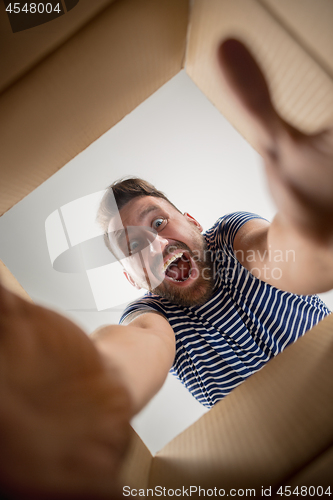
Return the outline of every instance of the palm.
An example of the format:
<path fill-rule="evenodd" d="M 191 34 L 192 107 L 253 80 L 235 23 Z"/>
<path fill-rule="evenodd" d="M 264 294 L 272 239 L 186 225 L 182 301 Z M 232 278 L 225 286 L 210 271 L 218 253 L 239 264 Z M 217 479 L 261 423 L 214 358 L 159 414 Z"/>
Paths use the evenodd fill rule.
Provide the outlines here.
<path fill-rule="evenodd" d="M 115 480 L 128 440 L 129 401 L 116 372 L 105 368 L 94 346 L 82 331 L 64 318 L 42 308 L 28 304 L 15 298 L 14 307 L 6 308 L 0 324 L 0 342 L 2 361 L 0 388 L 3 406 L 0 415 L 2 434 L 0 468 L 1 485 L 7 491 L 17 493 L 18 498 L 110 498 L 115 492 Z"/>

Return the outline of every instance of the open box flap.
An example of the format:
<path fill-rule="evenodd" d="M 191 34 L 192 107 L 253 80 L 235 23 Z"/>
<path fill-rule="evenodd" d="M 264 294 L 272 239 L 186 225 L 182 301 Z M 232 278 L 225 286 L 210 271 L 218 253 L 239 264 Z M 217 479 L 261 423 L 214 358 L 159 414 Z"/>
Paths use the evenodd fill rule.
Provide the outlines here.
<path fill-rule="evenodd" d="M 0 68 L 0 92 L 3 92 L 5 89 L 41 61 L 65 42 L 102 10 L 115 0 L 79 0 L 75 7 L 71 12 L 62 13 L 57 19 L 53 19 L 51 24 L 47 23 L 17 32 L 13 33 L 10 22 L 5 10 L 5 6 L 4 2 L 0 2 L 0 46 L 6 49 L 2 50 Z M 66 2 L 59 2 L 62 7 L 66 6 Z M 24 3 L 22 3 L 20 8 L 24 8 Z M 11 6 L 13 11 L 15 2 Z"/>
<path fill-rule="evenodd" d="M 316 2 L 302 2 L 302 19 L 307 21 L 302 24 L 297 21 L 298 9 L 288 9 L 289 22 L 287 27 L 282 24 L 284 19 L 273 16 L 261 2 L 254 0 L 212 0 L 208 2 L 204 0 L 195 0 L 191 13 L 186 65 L 186 71 L 196 84 L 231 123 L 252 145 L 256 147 L 256 140 L 251 122 L 244 115 L 243 111 L 237 107 L 226 90 L 216 63 L 216 49 L 221 40 L 230 36 L 239 38 L 247 44 L 264 70 L 269 82 L 274 102 L 284 118 L 305 132 L 312 132 L 325 127 L 333 121 L 333 83 L 331 78 L 333 61 L 331 56 L 328 64 L 329 57 L 326 49 L 323 56 L 324 64 L 318 55 L 323 45 L 332 46 L 332 35 L 331 24 L 326 22 L 321 25 L 321 20 L 326 11 L 313 15 L 313 10 L 320 10 Z M 312 33 L 305 33 L 311 22 L 315 28 Z M 316 40 L 316 32 L 322 31 L 320 40 Z M 300 6 L 300 2 L 294 0 L 290 4 Z M 293 31 L 289 26 L 296 26 Z M 315 61 L 312 57 L 318 56 Z"/>
<path fill-rule="evenodd" d="M 332 33 L 333 19 L 333 2 L 330 0 L 278 0 L 257 0 L 261 5 L 267 9 L 294 39 L 299 41 L 299 43 L 304 49 L 322 68 L 328 74 L 333 78 L 333 37 Z"/>
<path fill-rule="evenodd" d="M 3 93 L 0 99 L 1 127 L 0 131 L 2 156 L 0 194 L 0 214 L 5 212 L 108 130 L 182 69 L 185 50 L 188 15 L 188 0 L 122 0 L 113 3 L 32 70 Z"/>
<path fill-rule="evenodd" d="M 195 423 L 163 448 L 153 459 L 149 487 L 162 484 L 171 488 L 194 485 L 204 487 L 239 488 L 259 488 L 263 485 L 274 486 L 295 474 L 333 444 L 333 362 L 333 315 L 326 318 L 303 337 L 269 362 L 262 370 L 253 375 Z"/>

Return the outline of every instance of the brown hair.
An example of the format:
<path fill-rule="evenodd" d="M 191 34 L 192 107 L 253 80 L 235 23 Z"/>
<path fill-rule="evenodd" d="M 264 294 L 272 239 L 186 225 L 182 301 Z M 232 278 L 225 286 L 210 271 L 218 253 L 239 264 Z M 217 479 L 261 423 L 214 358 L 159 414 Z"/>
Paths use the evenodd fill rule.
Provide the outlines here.
<path fill-rule="evenodd" d="M 119 211 L 129 202 L 136 197 L 151 196 L 163 199 L 180 212 L 176 206 L 171 203 L 164 193 L 158 190 L 150 183 L 140 178 L 132 177 L 118 180 L 111 184 L 107 189 L 102 199 L 98 210 L 96 219 L 104 231 L 104 240 L 108 249 L 113 253 L 110 244 L 108 236 L 108 228 L 110 220 L 117 214 L 114 205 L 114 200 L 116 201 L 117 207 L 117 211 Z"/>

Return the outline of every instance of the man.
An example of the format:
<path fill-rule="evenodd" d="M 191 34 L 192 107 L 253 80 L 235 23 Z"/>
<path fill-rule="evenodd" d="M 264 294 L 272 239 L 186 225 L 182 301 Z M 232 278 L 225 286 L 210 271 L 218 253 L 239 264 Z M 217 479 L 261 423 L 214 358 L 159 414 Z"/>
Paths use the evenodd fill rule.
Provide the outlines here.
<path fill-rule="evenodd" d="M 196 398 L 207 407 L 211 407 L 251 374 L 263 367 L 266 362 L 303 334 L 330 312 L 317 296 L 299 296 L 287 292 L 290 274 L 278 264 L 294 266 L 297 258 L 293 252 L 289 263 L 289 252 L 284 256 L 281 250 L 277 256 L 278 262 L 274 262 L 275 247 L 267 249 L 267 235 L 270 226 L 268 222 L 253 214 L 237 213 L 222 217 L 202 236 L 200 224 L 187 213 L 182 214 L 155 188 L 141 179 L 129 179 L 112 185 L 104 197 L 100 210 L 104 215 L 110 250 L 122 261 L 125 275 L 132 285 L 150 290 L 143 298 L 129 305 L 121 318 L 125 324 L 142 326 L 140 316 L 145 313 L 145 320 L 153 330 L 156 320 L 168 332 L 171 325 L 176 343 L 175 357 L 172 370 Z M 117 201 L 124 229 L 114 231 L 114 218 L 107 209 L 110 196 Z M 265 281 L 257 278 L 255 273 L 266 277 Z M 170 359 L 165 349 L 166 359 Z"/>
<path fill-rule="evenodd" d="M 253 214 L 232 214 L 218 221 L 203 237 L 200 224 L 187 213 L 181 214 L 162 193 L 141 179 L 128 179 L 110 186 L 101 204 L 98 217 L 105 231 L 107 246 L 123 264 L 125 275 L 133 286 L 147 289 L 151 293 L 127 307 L 121 319 L 125 324 L 120 342 L 128 343 L 127 356 L 133 349 L 132 368 L 138 409 L 154 394 L 171 369 L 201 403 L 209 408 L 226 395 L 235 387 L 329 313 L 325 305 L 313 294 L 330 289 L 333 283 L 332 225 L 331 220 L 332 159 L 327 156 L 333 134 L 327 132 L 307 137 L 283 121 L 273 107 L 263 75 L 251 56 L 239 42 L 230 40 L 220 47 L 219 58 L 226 78 L 244 109 L 252 118 L 260 139 L 259 148 L 264 157 L 268 179 L 279 211 L 271 224 Z M 109 326 L 97 339 L 97 344 L 112 356 L 114 339 Z M 145 372 L 144 376 L 139 364 L 144 360 Z M 313 168 L 320 163 L 320 171 Z M 142 377 L 145 382 L 138 388 Z"/>

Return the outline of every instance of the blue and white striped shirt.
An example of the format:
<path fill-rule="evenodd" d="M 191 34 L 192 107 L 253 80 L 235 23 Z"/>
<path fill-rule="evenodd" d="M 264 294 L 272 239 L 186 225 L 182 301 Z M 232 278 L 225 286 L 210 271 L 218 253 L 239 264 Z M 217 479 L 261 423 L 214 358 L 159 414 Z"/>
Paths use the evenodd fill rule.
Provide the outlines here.
<path fill-rule="evenodd" d="M 181 307 L 151 293 L 132 303 L 124 310 L 120 323 L 132 312 L 155 310 L 166 317 L 174 331 L 176 339 L 176 354 L 172 371 L 181 381 L 198 401 L 208 408 L 212 406 L 252 374 L 262 368 L 268 360 L 275 356 L 331 312 L 318 296 L 297 295 L 280 290 L 255 277 L 239 263 L 234 254 L 233 244 L 236 233 L 244 223 L 260 216 L 243 212 L 237 212 L 222 217 L 204 234 L 208 249 L 214 254 L 216 267 L 214 292 L 210 300 L 203 305 L 188 307 Z"/>

